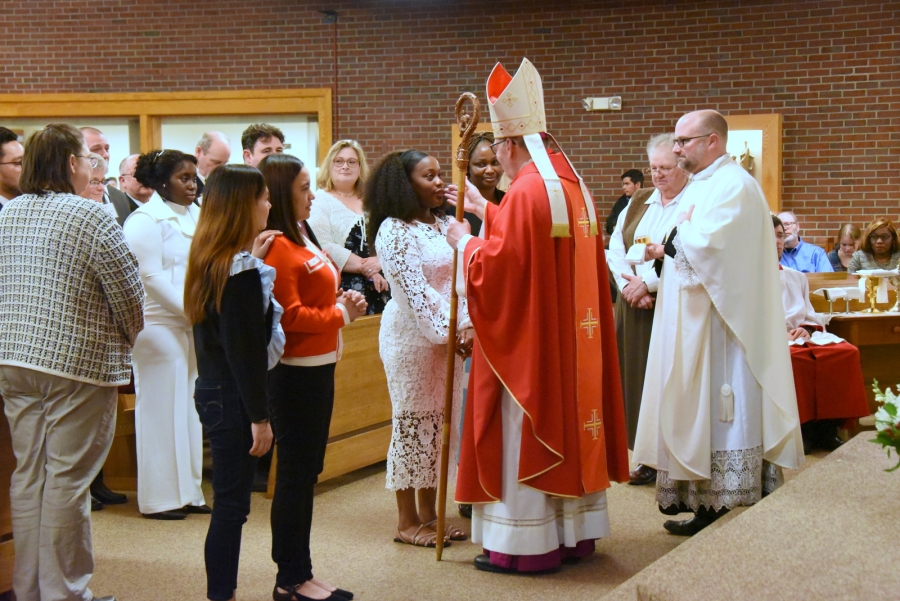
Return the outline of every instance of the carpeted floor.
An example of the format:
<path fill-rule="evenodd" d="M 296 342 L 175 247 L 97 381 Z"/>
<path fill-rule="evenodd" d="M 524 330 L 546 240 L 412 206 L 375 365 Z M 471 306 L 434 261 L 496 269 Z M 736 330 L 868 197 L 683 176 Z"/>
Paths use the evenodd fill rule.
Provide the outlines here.
<path fill-rule="evenodd" d="M 608 492 L 612 536 L 597 542 L 597 553 L 575 566 L 565 566 L 559 574 L 525 577 L 489 574 L 476 571 L 471 562 L 481 549 L 468 542 L 456 542 L 444 551 L 444 561 L 436 563 L 434 551 L 392 543 L 397 514 L 393 495 L 384 489 L 384 465 L 377 465 L 318 486 L 312 540 L 315 575 L 354 593 L 360 601 L 455 600 L 596 600 L 686 540 L 666 533 L 661 526 L 666 518 L 656 510 L 653 486 L 635 487 L 616 483 Z M 209 517 L 193 515 L 180 522 L 152 521 L 139 516 L 133 492 L 127 505 L 107 507 L 94 515 L 95 574 L 90 584 L 95 596 L 115 595 L 119 601 L 205 600 L 205 571 L 202 551 Z M 270 599 L 276 570 L 270 558 L 269 501 L 261 494 L 254 494 L 251 515 L 245 524 L 237 601 L 262 601 Z M 468 521 L 458 517 L 454 510 L 450 515 L 454 523 L 468 530 Z M 806 468 L 824 455 L 807 456 Z M 722 519 L 731 519 L 740 509 Z"/>

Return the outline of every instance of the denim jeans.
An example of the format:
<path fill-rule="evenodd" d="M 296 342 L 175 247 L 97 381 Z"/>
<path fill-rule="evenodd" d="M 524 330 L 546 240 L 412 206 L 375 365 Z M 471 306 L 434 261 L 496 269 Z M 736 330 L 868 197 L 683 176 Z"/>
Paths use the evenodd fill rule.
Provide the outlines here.
<path fill-rule="evenodd" d="M 278 566 L 276 585 L 288 590 L 313 578 L 310 550 L 310 533 L 312 520 L 314 487 L 323 467 L 333 406 L 335 363 L 326 365 L 310 367 L 279 364 L 269 374 L 267 393 L 271 415 L 271 421 L 277 448 L 277 475 L 271 513 L 272 537 L 272 557 Z"/>
<path fill-rule="evenodd" d="M 240 395 L 233 381 L 197 379 L 195 387 L 195 406 L 209 438 L 213 464 L 212 481 L 214 505 L 205 545 L 205 559 L 207 575 L 207 597 L 214 601 L 229 601 L 236 591 L 242 529 L 250 510 L 251 487 L 258 458 L 251 456 L 249 452 L 252 446 L 251 422 L 244 409 Z"/>

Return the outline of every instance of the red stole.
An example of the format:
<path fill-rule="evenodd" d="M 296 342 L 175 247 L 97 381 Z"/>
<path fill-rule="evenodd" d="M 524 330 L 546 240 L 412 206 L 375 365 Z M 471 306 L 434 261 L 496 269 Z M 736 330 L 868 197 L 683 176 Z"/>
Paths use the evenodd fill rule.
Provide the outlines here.
<path fill-rule="evenodd" d="M 609 487 L 609 480 L 623 481 L 628 478 L 626 439 L 611 301 L 602 239 L 582 227 L 587 215 L 578 180 L 562 154 L 549 155 L 562 182 L 571 217 L 570 238 L 553 238 L 549 236 L 551 220 L 547 192 L 534 164 L 524 166 L 499 207 L 488 206 L 485 217 L 485 240 L 473 239 L 467 244 L 464 260 L 470 314 L 477 334 L 461 446 L 457 502 L 488 502 L 500 499 L 502 450 L 501 394 L 506 387 L 525 413 L 520 450 L 519 482 L 555 496 L 577 497 Z"/>

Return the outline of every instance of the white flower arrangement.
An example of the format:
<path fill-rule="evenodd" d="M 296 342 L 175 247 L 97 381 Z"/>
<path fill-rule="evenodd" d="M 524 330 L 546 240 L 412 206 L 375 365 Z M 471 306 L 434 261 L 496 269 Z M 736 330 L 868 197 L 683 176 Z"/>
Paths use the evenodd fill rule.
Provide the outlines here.
<path fill-rule="evenodd" d="M 876 402 L 881 405 L 875 413 L 875 422 L 877 433 L 876 437 L 870 442 L 881 444 L 883 448 L 887 448 L 888 458 L 893 448 L 898 457 L 898 464 L 884 471 L 892 472 L 900 468 L 900 396 L 894 394 L 889 385 L 883 392 L 879 389 L 877 380 L 874 380 L 873 387 Z M 897 390 L 900 392 L 900 385 Z"/>

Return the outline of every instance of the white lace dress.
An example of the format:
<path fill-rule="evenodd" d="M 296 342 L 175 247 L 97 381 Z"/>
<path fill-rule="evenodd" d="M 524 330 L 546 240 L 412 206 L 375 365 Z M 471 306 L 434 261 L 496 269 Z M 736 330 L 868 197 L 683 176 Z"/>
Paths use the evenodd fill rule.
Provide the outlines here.
<path fill-rule="evenodd" d="M 383 314 L 379 340 L 380 355 L 385 368 L 392 405 L 393 429 L 387 460 L 386 488 L 392 490 L 432 488 L 437 486 L 443 415 L 453 252 L 444 237 L 449 219 L 445 215 L 434 226 L 415 221 L 409 224 L 391 217 L 383 222 L 376 237 L 375 246 L 393 295 Z M 457 357 L 456 378 L 454 382 L 454 417 L 460 411 L 463 362 Z M 470 325 L 464 299 L 460 298 L 458 317 L 460 329 Z M 454 457 L 458 439 L 455 418 L 451 444 Z"/>

